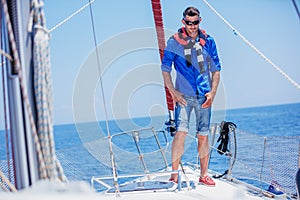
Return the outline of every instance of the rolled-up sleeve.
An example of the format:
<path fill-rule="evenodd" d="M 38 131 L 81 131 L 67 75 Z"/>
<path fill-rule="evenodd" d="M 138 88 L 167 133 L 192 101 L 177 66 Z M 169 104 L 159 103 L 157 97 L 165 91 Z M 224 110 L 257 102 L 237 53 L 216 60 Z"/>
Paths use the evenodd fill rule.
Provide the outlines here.
<path fill-rule="evenodd" d="M 172 38 L 170 38 L 167 43 L 167 45 L 164 51 L 164 55 L 162 60 L 161 69 L 163 71 L 167 72 L 171 72 L 172 70 L 172 66 L 174 59 L 175 55 L 173 46 L 175 45 L 173 45 L 174 39 Z"/>
<path fill-rule="evenodd" d="M 208 36 L 206 42 L 207 47 L 209 55 L 210 55 L 210 70 L 211 72 L 220 71 L 221 69 L 220 59 L 219 58 L 217 49 L 216 44 L 214 40 L 211 36 Z"/>

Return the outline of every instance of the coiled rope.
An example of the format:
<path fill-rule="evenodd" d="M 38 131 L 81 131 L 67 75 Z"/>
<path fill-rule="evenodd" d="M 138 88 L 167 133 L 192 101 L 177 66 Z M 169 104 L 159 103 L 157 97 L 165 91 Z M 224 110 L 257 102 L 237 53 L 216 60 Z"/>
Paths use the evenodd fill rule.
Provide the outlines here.
<path fill-rule="evenodd" d="M 27 112 L 32 132 L 32 135 L 36 149 L 38 162 L 39 176 L 42 179 L 54 179 L 58 178 L 63 181 L 66 180 L 61 166 L 55 154 L 52 121 L 52 89 L 50 71 L 50 61 L 49 42 L 48 44 L 49 36 L 47 32 L 46 32 L 44 16 L 43 10 L 41 8 L 43 4 L 42 0 L 33 0 L 31 6 L 31 16 L 29 24 L 30 29 L 34 21 L 35 34 L 34 39 L 33 55 L 35 76 L 34 79 L 35 94 L 37 109 L 37 117 L 38 125 L 36 126 L 33 116 L 33 112 L 28 97 L 27 89 L 23 77 L 20 61 L 9 14 L 6 0 L 1 0 L 7 26 L 9 41 L 11 45 L 13 62 L 13 72 L 18 76 L 21 91 L 21 95 Z"/>
<path fill-rule="evenodd" d="M 295 81 L 288 75 L 278 66 L 275 64 L 259 50 L 248 40 L 236 29 L 218 12 L 206 1 L 208 0 L 203 0 L 204 3 L 220 18 L 229 28 L 233 30 L 234 34 L 238 36 L 251 48 L 267 62 L 284 77 L 293 85 L 298 89 L 300 89 L 300 85 Z"/>
<path fill-rule="evenodd" d="M 47 173 L 45 169 L 45 162 L 41 151 L 41 147 L 39 141 L 35 124 L 32 111 L 28 97 L 27 90 L 24 81 L 19 57 L 16 44 L 12 27 L 12 23 L 11 23 L 6 0 L 1 0 L 5 17 L 5 21 L 7 25 L 9 39 L 13 56 L 13 69 L 12 71 L 16 72 L 19 79 L 19 80 L 21 91 L 22 98 L 24 102 L 26 110 L 27 110 L 31 128 L 33 134 L 34 142 L 36 146 L 39 166 L 39 173 L 41 178 L 45 178 L 47 177 Z"/>
<path fill-rule="evenodd" d="M 53 118 L 52 110 L 53 112 L 52 87 L 51 69 L 50 58 L 50 51 L 49 44 L 50 36 L 46 27 L 44 13 L 42 9 L 44 5 L 42 0 L 32 0 L 32 7 L 29 24 L 29 29 L 31 32 L 32 24 L 34 29 L 33 56 L 34 78 L 34 91 L 36 104 L 37 116 L 37 128 L 39 140 L 40 144 L 42 148 L 42 153 L 45 161 L 45 165 L 47 172 L 47 178 L 53 180 L 58 178 L 63 181 L 66 181 L 66 177 L 64 175 L 63 170 L 58 159 L 57 158 L 55 153 L 55 149 L 53 133 Z"/>

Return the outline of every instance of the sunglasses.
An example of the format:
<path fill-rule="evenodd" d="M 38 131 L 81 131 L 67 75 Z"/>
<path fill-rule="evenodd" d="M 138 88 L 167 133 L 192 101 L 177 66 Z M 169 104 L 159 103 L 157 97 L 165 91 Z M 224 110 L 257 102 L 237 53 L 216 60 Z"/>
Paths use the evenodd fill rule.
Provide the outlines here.
<path fill-rule="evenodd" d="M 190 26 L 193 25 L 198 25 L 200 22 L 200 20 L 192 21 L 188 21 L 184 19 L 185 23 Z"/>

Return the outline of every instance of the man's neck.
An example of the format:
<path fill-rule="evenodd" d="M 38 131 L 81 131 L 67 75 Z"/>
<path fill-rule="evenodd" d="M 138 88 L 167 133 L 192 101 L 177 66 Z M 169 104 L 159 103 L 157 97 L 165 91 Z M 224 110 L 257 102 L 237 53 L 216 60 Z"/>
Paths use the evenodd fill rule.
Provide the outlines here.
<path fill-rule="evenodd" d="M 198 37 L 198 34 L 194 36 L 193 37 L 188 35 L 193 41 L 196 41 Z"/>
<path fill-rule="evenodd" d="M 188 32 L 186 31 L 187 36 L 191 38 L 192 40 L 196 41 L 197 37 L 198 39 L 199 33 L 198 31 L 197 34 L 193 36 L 190 36 Z"/>

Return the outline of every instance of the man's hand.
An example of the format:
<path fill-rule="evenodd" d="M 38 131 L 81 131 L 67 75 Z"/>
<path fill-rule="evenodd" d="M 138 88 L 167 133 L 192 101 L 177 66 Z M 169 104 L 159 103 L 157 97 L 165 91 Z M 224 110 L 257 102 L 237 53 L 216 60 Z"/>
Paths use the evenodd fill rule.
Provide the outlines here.
<path fill-rule="evenodd" d="M 211 92 L 209 92 L 205 94 L 206 98 L 206 101 L 202 104 L 202 108 L 207 108 L 211 107 L 212 103 L 214 99 L 214 94 Z"/>
<path fill-rule="evenodd" d="M 175 105 L 176 101 L 177 102 L 182 106 L 186 106 L 187 104 L 187 103 L 182 94 L 183 93 L 181 93 L 174 88 L 171 76 L 169 72 L 164 72 L 163 70 L 162 75 L 163 73 L 164 83 L 165 85 L 168 89 L 172 97 L 174 105 Z"/>
<path fill-rule="evenodd" d="M 202 104 L 202 108 L 207 108 L 211 107 L 215 97 L 219 82 L 220 78 L 220 71 L 216 71 L 212 73 L 212 90 L 209 92 L 205 94 L 206 98 L 207 98 L 205 102 Z"/>
<path fill-rule="evenodd" d="M 179 105 L 183 106 L 187 106 L 187 103 L 182 94 L 183 93 L 181 93 L 178 91 L 174 89 L 175 90 L 169 90 L 173 100 L 174 104 L 175 104 L 177 101 Z"/>

